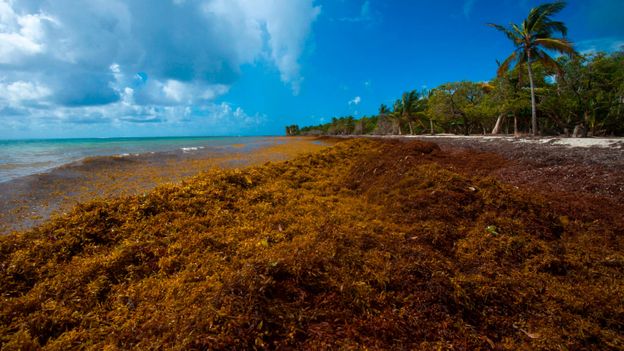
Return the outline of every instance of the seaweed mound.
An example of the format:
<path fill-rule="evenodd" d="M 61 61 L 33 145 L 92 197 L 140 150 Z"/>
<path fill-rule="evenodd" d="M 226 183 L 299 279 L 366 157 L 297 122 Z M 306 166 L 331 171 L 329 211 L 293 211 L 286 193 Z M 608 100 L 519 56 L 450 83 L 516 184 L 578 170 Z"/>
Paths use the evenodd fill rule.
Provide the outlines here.
<path fill-rule="evenodd" d="M 435 161 L 446 156 L 434 143 L 360 140 L 344 141 L 329 149 L 281 163 L 230 171 L 211 171 L 174 185 L 164 185 L 144 195 L 89 202 L 32 230 L 0 238 L 0 345 L 4 349 L 324 349 L 329 348 L 352 349 L 624 349 L 624 259 L 621 225 L 617 223 L 576 218 L 549 205 L 542 196 L 484 177 L 460 175 Z"/>

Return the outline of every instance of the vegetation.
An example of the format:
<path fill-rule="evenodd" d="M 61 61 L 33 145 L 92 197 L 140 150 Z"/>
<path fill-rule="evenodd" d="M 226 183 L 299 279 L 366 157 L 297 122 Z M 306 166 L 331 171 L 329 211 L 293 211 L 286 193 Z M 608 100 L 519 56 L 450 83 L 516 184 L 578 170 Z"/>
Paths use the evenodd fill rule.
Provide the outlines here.
<path fill-rule="evenodd" d="M 495 24 L 489 24 L 504 33 L 513 43 L 517 49 L 499 65 L 497 77 L 488 82 L 451 82 L 422 93 L 415 91 L 406 92 L 395 103 L 391 111 L 386 105 L 381 105 L 378 116 L 361 118 L 362 128 L 345 128 L 346 120 L 351 125 L 359 123 L 351 117 L 333 118 L 331 122 L 317 126 L 296 128 L 297 133 L 286 133 L 290 135 L 400 134 L 416 134 L 441 132 L 462 134 L 481 133 L 520 133 L 585 136 L 624 135 L 624 51 L 580 55 L 576 53 L 571 43 L 565 39 L 567 28 L 564 23 L 551 18 L 565 7 L 565 2 L 558 2 L 541 5 L 531 10 L 528 16 L 520 25 L 511 24 L 509 28 Z M 566 54 L 555 59 L 552 54 Z M 564 37 L 555 37 L 558 32 Z"/>
<path fill-rule="evenodd" d="M 495 154 L 441 149 L 434 143 L 363 138 L 344 141 L 285 162 L 232 170 L 214 169 L 174 184 L 163 184 L 152 190 L 125 193 L 97 187 L 99 182 L 86 182 L 105 197 L 85 202 L 32 229 L 0 236 L 0 342 L 1 350 L 65 349 L 110 350 L 316 349 L 609 350 L 624 350 L 624 223 L 620 182 L 606 187 L 606 196 L 587 184 L 591 191 L 570 193 L 541 183 L 512 185 L 487 176 L 511 162 Z M 322 135 L 508 132 L 513 116 L 513 132 L 569 133 L 599 135 L 624 133 L 624 52 L 552 58 L 542 49 L 566 52 L 564 40 L 550 38 L 555 31 L 565 34 L 565 25 L 550 19 L 564 4 L 559 2 L 535 8 L 522 26 L 498 27 L 514 40 L 518 50 L 500 65 L 499 75 L 490 82 L 451 82 L 426 92 L 407 91 L 391 107 L 380 105 L 378 116 L 332 118 L 332 122 L 312 127 L 286 126 L 287 135 L 315 134 Z M 189 158 L 172 171 L 168 179 L 182 177 L 190 164 L 205 169 L 205 163 Z M 573 168 L 551 169 L 532 159 L 540 177 Z M 121 166 L 104 175 L 121 177 L 124 184 L 137 175 L 123 174 Z M 609 174 L 593 173 L 596 182 L 609 182 Z M 120 160 L 85 160 L 86 165 Z M 530 167 L 516 160 L 516 169 Z"/>
<path fill-rule="evenodd" d="M 466 165 L 466 157 L 443 152 L 433 143 L 350 140 L 312 155 L 301 156 L 292 161 L 239 170 L 207 172 L 176 185 L 164 185 L 146 194 L 89 202 L 30 231 L 0 237 L 0 346 L 5 350 L 126 349 L 444 349 L 452 346 L 457 349 L 621 349 L 624 345 L 624 281 L 620 279 L 624 265 L 621 217 L 594 218 L 590 212 L 555 207 L 545 198 L 490 179 L 460 174 L 452 170 Z M 502 161 L 489 157 L 483 160 L 487 167 Z"/>
<path fill-rule="evenodd" d="M 548 67 L 559 71 L 559 65 L 544 49 L 572 56 L 577 55 L 570 42 L 563 38 L 554 38 L 553 34 L 558 32 L 565 36 L 567 32 L 567 28 L 563 22 L 551 20 L 551 16 L 561 11 L 565 6 L 565 2 L 560 1 L 553 3 L 546 3 L 532 9 L 521 25 L 511 24 L 510 28 L 495 24 L 489 24 L 502 32 L 513 42 L 516 49 L 499 67 L 498 76 L 503 75 L 514 63 L 519 65 L 526 64 L 530 86 L 532 113 L 532 134 L 536 136 L 538 131 L 535 91 L 532 68 L 532 64 L 537 61 Z"/>
<path fill-rule="evenodd" d="M 188 177 L 213 168 L 228 169 L 252 165 L 260 165 L 270 161 L 278 161 L 293 158 L 298 155 L 322 149 L 329 145 L 306 138 L 271 138 L 247 144 L 234 144 L 226 150 L 221 151 L 209 148 L 197 153 L 172 154 L 160 153 L 121 157 L 115 156 L 99 156 L 85 159 L 77 163 L 69 164 L 46 173 L 23 179 L 23 183 L 17 182 L 0 183 L 0 236 L 8 233 L 13 230 L 21 230 L 45 222 L 53 212 L 67 212 L 78 203 L 90 201 L 95 198 L 112 198 L 123 195 L 132 195 L 144 193 L 163 183 L 176 183 Z"/>

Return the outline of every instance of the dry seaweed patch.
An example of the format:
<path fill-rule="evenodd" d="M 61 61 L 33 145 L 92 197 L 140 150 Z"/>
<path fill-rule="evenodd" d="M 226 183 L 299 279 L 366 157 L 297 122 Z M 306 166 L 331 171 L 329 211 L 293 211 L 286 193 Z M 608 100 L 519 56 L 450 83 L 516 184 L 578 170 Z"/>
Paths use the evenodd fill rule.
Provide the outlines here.
<path fill-rule="evenodd" d="M 66 216 L 57 217 L 33 230 L 0 238 L 1 290 L 0 342 L 4 348 L 91 349 L 326 349 L 620 349 L 624 347 L 624 258 L 618 221 L 588 221 L 552 207 L 544 198 L 504 185 L 491 178 L 462 176 L 436 163 L 447 155 L 432 143 L 361 140 L 351 140 L 326 150 L 281 163 L 238 170 L 206 172 L 176 185 L 162 185 L 149 193 L 82 204 Z"/>
<path fill-rule="evenodd" d="M 321 150 L 329 145 L 308 137 L 292 138 L 275 137 L 266 139 L 265 143 L 257 147 L 241 144 L 232 145 L 229 152 L 220 152 L 216 149 L 208 149 L 197 154 L 146 154 L 129 157 L 112 156 L 88 158 L 76 163 L 57 168 L 46 174 L 35 175 L 0 184 L 0 235 L 15 230 L 25 230 L 43 222 L 56 212 L 66 212 L 78 203 L 90 201 L 95 198 L 112 198 L 118 196 L 139 194 L 150 190 L 161 184 L 168 183 L 176 183 L 187 177 L 216 167 L 231 169 L 237 167 L 262 164 L 268 161 L 279 161 L 291 158 L 302 153 Z"/>

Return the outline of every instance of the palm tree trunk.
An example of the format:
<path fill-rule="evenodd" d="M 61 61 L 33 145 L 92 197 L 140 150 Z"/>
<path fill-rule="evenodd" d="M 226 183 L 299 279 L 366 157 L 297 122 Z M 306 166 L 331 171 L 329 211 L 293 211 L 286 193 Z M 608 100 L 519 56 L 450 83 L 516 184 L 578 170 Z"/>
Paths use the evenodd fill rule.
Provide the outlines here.
<path fill-rule="evenodd" d="M 517 121 L 517 117 L 514 113 L 514 135 L 515 137 L 519 137 L 518 125 Z"/>
<path fill-rule="evenodd" d="M 493 135 L 499 134 L 502 127 L 502 124 L 504 113 L 501 113 L 498 117 L 495 125 L 491 133 Z"/>
<path fill-rule="evenodd" d="M 433 122 L 431 118 L 430 119 L 430 127 L 431 135 L 434 135 L 434 131 Z"/>
<path fill-rule="evenodd" d="M 410 120 L 408 123 L 410 131 L 410 135 L 411 135 L 415 134 L 413 132 L 412 123 Z"/>
<path fill-rule="evenodd" d="M 530 59 L 530 53 L 527 54 L 528 58 L 527 67 L 528 67 L 528 71 L 530 86 L 531 97 L 532 109 L 532 134 L 533 136 L 537 136 L 537 119 L 536 106 L 535 91 L 532 71 Z"/>

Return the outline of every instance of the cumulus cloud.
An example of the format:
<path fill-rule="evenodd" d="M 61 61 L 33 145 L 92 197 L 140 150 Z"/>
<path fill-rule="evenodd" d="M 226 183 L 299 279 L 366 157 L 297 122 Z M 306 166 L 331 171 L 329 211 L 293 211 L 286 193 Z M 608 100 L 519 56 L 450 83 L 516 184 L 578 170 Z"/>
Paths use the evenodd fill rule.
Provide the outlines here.
<path fill-rule="evenodd" d="M 351 105 L 359 105 L 361 101 L 361 97 L 360 96 L 356 96 L 356 97 L 349 101 L 348 104 Z"/>
<path fill-rule="evenodd" d="M 49 96 L 51 93 L 50 89 L 36 82 L 15 81 L 7 84 L 0 83 L 0 95 L 12 105 L 19 105 L 28 102 L 35 102 Z"/>
<path fill-rule="evenodd" d="M 25 107 L 10 107 L 0 108 L 0 124 L 5 128 L 13 131 L 14 136 L 29 135 L 24 133 L 33 128 L 39 131 L 37 135 L 41 135 L 41 130 L 56 131 L 58 135 L 71 136 L 72 131 L 82 130 L 86 127 L 90 127 L 90 134 L 95 135 L 93 128 L 124 132 L 130 130 L 136 131 L 140 135 L 153 135 L 154 129 L 150 127 L 156 124 L 166 125 L 169 134 L 198 135 L 226 135 L 235 130 L 239 133 L 249 133 L 267 121 L 267 116 L 260 114 L 249 114 L 241 108 L 225 102 L 219 103 L 212 103 L 194 106 L 174 105 L 165 106 L 159 105 L 144 105 L 130 104 L 122 100 L 103 106 L 89 106 L 69 107 L 59 106 L 53 109 L 36 109 Z"/>
<path fill-rule="evenodd" d="M 45 50 L 45 43 L 43 43 L 45 28 L 47 24 L 55 23 L 54 19 L 41 13 L 19 15 L 15 12 L 10 3 L 3 0 L 0 4 L 0 64 L 7 64 L 16 63 L 25 57 L 40 53 Z"/>
<path fill-rule="evenodd" d="M 35 116 L 65 114 L 67 122 L 86 110 L 107 106 L 114 110 L 125 108 L 128 122 L 168 121 L 166 109 L 184 109 L 196 105 L 221 106 L 213 101 L 227 92 L 240 76 L 240 66 L 262 60 L 268 61 L 276 67 L 283 82 L 291 87 L 295 95 L 299 92 L 303 78 L 301 74 L 300 59 L 313 24 L 320 12 L 320 7 L 314 5 L 313 0 L 132 0 L 83 0 L 78 7 L 74 0 L 0 0 L 0 110 L 22 111 L 27 108 L 44 110 L 27 112 Z M 78 124 L 101 120 L 111 114 L 105 113 L 99 117 L 77 118 Z M 133 112 L 142 117 L 131 118 Z"/>

